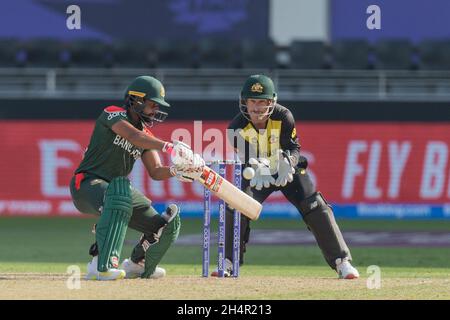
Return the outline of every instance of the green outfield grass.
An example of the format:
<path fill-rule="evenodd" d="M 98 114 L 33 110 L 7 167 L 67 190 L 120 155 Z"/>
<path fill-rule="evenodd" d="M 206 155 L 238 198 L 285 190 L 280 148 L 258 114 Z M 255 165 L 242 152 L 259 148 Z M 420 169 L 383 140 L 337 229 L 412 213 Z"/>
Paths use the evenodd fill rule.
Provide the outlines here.
<path fill-rule="evenodd" d="M 87 218 L 13 218 L 1 217 L 0 222 L 0 273 L 65 273 L 68 265 L 79 265 L 83 273 L 89 260 L 88 249 L 94 238 L 90 231 L 95 219 Z M 420 282 L 425 280 L 423 290 L 430 294 L 421 298 L 433 298 L 433 289 L 426 287 L 426 282 L 435 279 L 449 286 L 450 272 L 450 248 L 398 247 L 352 247 L 352 254 L 363 278 L 367 277 L 366 268 L 371 265 L 378 265 L 382 271 L 383 279 L 416 279 Z M 318 246 L 285 246 L 281 245 L 265 246 L 250 244 L 246 256 L 246 263 L 241 269 L 242 278 L 259 276 L 264 277 L 294 277 L 311 279 L 334 278 L 334 273 L 325 263 Z M 200 219 L 183 219 L 181 234 L 199 234 L 199 242 L 197 246 L 174 245 L 169 251 L 162 262 L 169 275 L 201 277 L 201 247 L 200 238 L 202 223 Z M 342 231 L 351 230 L 367 230 L 450 231 L 450 221 L 446 221 L 358 220 L 339 220 Z M 291 220 L 264 220 L 252 223 L 252 229 L 305 229 L 303 222 Z M 394 284 L 391 291 L 382 296 L 372 293 L 365 295 L 360 292 L 347 292 L 344 298 L 401 298 Z M 314 291 L 305 296 L 297 296 L 293 293 L 286 293 L 286 298 L 337 298 L 334 291 L 325 287 L 319 292 Z M 420 298 L 420 284 L 415 288 L 405 298 Z M 128 231 L 127 240 L 137 240 L 139 236 L 138 232 Z M 124 257 L 131 253 L 132 245 L 125 245 L 123 253 Z M 267 298 L 283 298 L 282 294 L 275 294 Z M 211 261 L 215 261 L 215 251 L 213 246 Z M 250 296 L 250 298 L 262 298 L 259 296 Z M 450 296 L 436 297 L 450 299 Z"/>
<path fill-rule="evenodd" d="M 84 264 L 89 259 L 88 250 L 95 237 L 90 230 L 96 219 L 91 218 L 33 218 L 21 217 L 17 218 L 1 217 L 0 222 L 0 272 L 5 272 L 5 266 L 16 263 L 31 263 L 31 269 L 27 272 L 42 271 L 42 264 L 55 264 L 80 263 Z M 355 260 L 364 265 L 377 264 L 398 267 L 402 266 L 421 267 L 450 267 L 449 251 L 444 248 L 397 248 L 357 247 L 352 249 Z M 249 263 L 257 265 L 270 265 L 275 263 L 279 265 L 323 265 L 321 253 L 316 246 L 254 246 L 250 245 L 246 256 Z M 360 220 L 340 220 L 339 224 L 344 233 L 348 230 L 389 230 L 450 231 L 450 221 Z M 165 258 L 165 262 L 173 264 L 192 264 L 201 263 L 200 238 L 203 222 L 199 219 L 183 219 L 180 235 L 187 234 L 199 234 L 199 246 L 173 246 Z M 271 220 L 266 219 L 251 223 L 252 229 L 305 229 L 303 222 L 294 220 Z M 131 241 L 138 239 L 140 234 L 130 229 L 127 234 L 127 239 Z M 129 245 L 124 247 L 125 255 L 133 248 Z M 216 218 L 212 226 L 212 230 L 216 230 Z"/>

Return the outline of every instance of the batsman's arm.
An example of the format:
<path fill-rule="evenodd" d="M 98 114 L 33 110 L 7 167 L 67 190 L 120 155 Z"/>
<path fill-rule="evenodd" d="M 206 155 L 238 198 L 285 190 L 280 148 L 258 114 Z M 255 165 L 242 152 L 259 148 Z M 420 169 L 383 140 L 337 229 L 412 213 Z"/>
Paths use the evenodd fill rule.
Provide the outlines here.
<path fill-rule="evenodd" d="M 115 123 L 111 128 L 114 132 L 122 137 L 134 145 L 141 148 L 148 150 L 159 150 L 164 152 L 171 151 L 172 145 L 170 142 L 166 142 L 155 137 L 149 135 L 142 131 L 138 130 L 134 127 L 127 121 L 122 120 Z"/>
<path fill-rule="evenodd" d="M 141 159 L 150 177 L 154 180 L 164 180 L 170 178 L 174 176 L 170 170 L 170 167 L 162 165 L 161 160 L 157 151 L 153 150 L 147 150 L 142 155 Z"/>

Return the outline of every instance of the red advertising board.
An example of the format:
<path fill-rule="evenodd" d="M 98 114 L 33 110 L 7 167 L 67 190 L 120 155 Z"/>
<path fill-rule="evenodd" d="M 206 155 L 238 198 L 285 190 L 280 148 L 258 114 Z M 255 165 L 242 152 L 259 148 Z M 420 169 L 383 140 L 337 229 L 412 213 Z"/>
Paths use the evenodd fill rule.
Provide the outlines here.
<path fill-rule="evenodd" d="M 303 154 L 309 159 L 309 171 L 318 188 L 331 203 L 344 204 L 366 203 L 415 204 L 444 205 L 450 203 L 450 167 L 449 162 L 450 124 L 412 123 L 379 123 L 310 122 L 296 124 Z M 94 125 L 93 121 L 1 121 L 0 126 L 2 141 L 2 156 L 0 160 L 0 215 L 74 215 L 76 211 L 71 204 L 68 183 L 82 156 Z M 196 122 L 188 121 L 168 122 L 154 127 L 153 134 L 167 140 L 181 138 L 191 144 L 196 152 L 202 152 L 205 158 L 221 158 L 223 153 L 228 152 L 227 157 L 231 156 L 231 148 L 226 147 L 225 130 L 227 122 Z M 198 183 L 189 184 L 172 179 L 165 181 L 152 181 L 139 161 L 131 174 L 132 183 L 156 202 L 171 200 L 187 202 L 201 202 L 202 188 Z M 285 200 L 278 193 L 269 199 L 272 204 Z"/>

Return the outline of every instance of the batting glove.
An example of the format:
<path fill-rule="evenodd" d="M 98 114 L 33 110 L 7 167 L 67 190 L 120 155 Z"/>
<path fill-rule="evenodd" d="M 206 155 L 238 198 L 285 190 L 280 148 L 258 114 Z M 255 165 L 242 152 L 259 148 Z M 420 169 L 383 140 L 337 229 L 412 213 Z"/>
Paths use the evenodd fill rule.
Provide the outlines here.
<path fill-rule="evenodd" d="M 192 163 L 194 155 L 193 152 L 190 147 L 186 144 L 180 141 L 174 141 L 173 143 L 173 147 L 170 153 L 171 155 L 171 159 L 172 163 L 176 166 L 178 166 L 189 163 Z"/>
<path fill-rule="evenodd" d="M 203 172 L 205 164 L 204 160 L 202 158 L 199 154 L 194 154 L 193 157 L 192 162 L 183 161 L 178 163 L 177 165 L 171 165 L 170 169 L 172 176 L 175 176 L 179 180 L 183 182 L 192 182 L 200 177 Z"/>

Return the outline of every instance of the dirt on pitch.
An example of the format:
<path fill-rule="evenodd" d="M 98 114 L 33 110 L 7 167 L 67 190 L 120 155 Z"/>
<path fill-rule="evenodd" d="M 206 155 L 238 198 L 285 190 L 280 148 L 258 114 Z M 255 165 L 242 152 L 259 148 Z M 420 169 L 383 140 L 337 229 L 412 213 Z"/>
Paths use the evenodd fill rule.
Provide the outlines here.
<path fill-rule="evenodd" d="M 169 276 L 163 279 L 151 280 L 136 279 L 109 282 L 89 281 L 80 280 L 80 289 L 68 289 L 68 274 L 57 274 L 27 273 L 14 274 L 0 274 L 0 299 L 107 299 L 146 299 L 153 300 L 172 299 L 179 300 L 190 299 L 198 300 L 209 299 L 297 299 L 445 299 L 450 299 L 450 280 L 433 278 L 396 278 L 383 279 L 379 289 L 367 289 L 367 279 L 349 280 L 339 280 L 332 278 L 249 276 L 232 279 L 203 278 L 196 276 Z M 69 286 L 76 287 L 77 283 L 69 281 Z"/>

